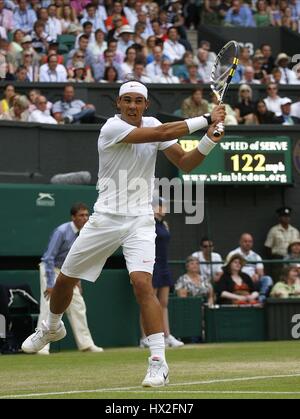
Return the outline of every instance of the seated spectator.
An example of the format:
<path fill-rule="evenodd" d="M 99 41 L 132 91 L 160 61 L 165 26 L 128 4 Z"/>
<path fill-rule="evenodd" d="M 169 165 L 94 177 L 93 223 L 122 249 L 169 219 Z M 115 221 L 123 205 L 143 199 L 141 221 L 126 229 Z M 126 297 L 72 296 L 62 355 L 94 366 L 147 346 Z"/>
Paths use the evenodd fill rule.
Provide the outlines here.
<path fill-rule="evenodd" d="M 32 40 L 31 36 L 27 35 L 25 36 L 24 36 L 21 42 L 22 47 L 22 51 L 17 55 L 16 60 L 16 65 L 19 66 L 21 65 L 23 59 L 23 55 L 25 52 L 29 52 L 33 54 L 33 63 L 36 65 L 38 65 L 40 60 L 40 57 L 34 49 L 32 45 Z"/>
<path fill-rule="evenodd" d="M 268 111 L 265 103 L 264 100 L 260 100 L 256 103 L 255 110 L 256 124 L 277 124 L 278 120 L 274 112 Z"/>
<path fill-rule="evenodd" d="M 91 45 L 89 45 L 88 49 L 88 53 L 91 55 L 94 62 L 98 62 L 100 58 L 103 54 L 104 52 L 107 48 L 107 43 L 105 40 L 105 36 L 104 32 L 100 29 L 98 29 L 95 33 L 95 42 Z"/>
<path fill-rule="evenodd" d="M 229 104 L 223 103 L 225 106 L 226 115 L 224 123 L 226 126 L 229 125 L 238 125 L 238 123 L 235 111 L 232 108 Z M 212 112 L 212 111 L 218 104 L 218 99 L 214 93 L 211 93 L 211 103 L 209 103 L 208 108 L 208 112 Z"/>
<path fill-rule="evenodd" d="M 280 84 L 297 84 L 297 79 L 296 75 L 294 71 L 289 69 L 288 66 L 290 62 L 290 58 L 288 57 L 286 53 L 280 53 L 277 57 L 276 61 L 276 65 L 277 65 L 281 72 L 281 77 Z"/>
<path fill-rule="evenodd" d="M 47 50 L 48 50 L 49 44 L 52 40 L 52 39 L 45 31 L 45 26 L 43 22 L 38 20 L 39 21 L 36 21 L 34 25 L 34 29 L 31 35 L 32 41 L 32 46 L 37 54 L 46 54 Z"/>
<path fill-rule="evenodd" d="M 293 125 L 298 124 L 300 123 L 300 119 L 296 117 L 291 115 L 291 106 L 292 102 L 292 100 L 286 97 L 281 99 L 281 114 L 278 118 L 278 123 L 280 123 L 283 125 Z"/>
<path fill-rule="evenodd" d="M 252 59 L 249 57 L 251 56 L 249 47 L 242 47 L 240 48 L 239 57 L 239 65 L 243 67 L 243 69 L 246 67 L 252 67 Z"/>
<path fill-rule="evenodd" d="M 30 80 L 29 80 L 26 67 L 25 67 L 21 65 L 17 68 L 16 72 L 15 77 L 16 75 L 15 80 L 17 82 L 22 82 L 22 83 L 26 82 L 30 82 Z"/>
<path fill-rule="evenodd" d="M 275 60 L 273 56 L 272 55 L 272 47 L 268 44 L 262 44 L 260 47 L 260 51 L 263 57 L 263 62 L 262 69 L 266 71 L 267 74 L 270 74 L 275 66 Z"/>
<path fill-rule="evenodd" d="M 13 106 L 9 110 L 9 111 L 4 113 L 0 115 L 0 119 L 3 120 L 15 121 L 22 122 L 28 122 L 29 113 L 28 110 L 29 106 L 29 102 L 26 96 L 15 96 L 13 102 Z"/>
<path fill-rule="evenodd" d="M 262 263 L 262 258 L 257 253 L 253 251 L 253 238 L 251 234 L 247 233 L 243 233 L 240 238 L 239 242 L 240 246 L 232 251 L 227 255 L 226 260 L 229 260 L 233 255 L 240 254 L 244 259 L 246 263 L 243 267 L 241 271 L 249 275 L 256 287 L 256 289 L 260 295 L 259 299 L 261 303 L 266 299 L 273 284 L 272 277 L 264 275 L 264 266 Z"/>
<path fill-rule="evenodd" d="M 240 82 L 242 84 L 260 84 L 260 81 L 256 79 L 255 80 L 255 75 L 254 70 L 252 66 L 248 66 L 244 67 L 243 77 Z"/>
<path fill-rule="evenodd" d="M 186 50 L 184 46 L 180 43 L 179 42 L 179 38 L 178 31 L 176 27 L 170 27 L 167 32 L 168 38 L 164 43 L 164 48 L 163 52 L 169 59 L 172 64 L 176 63 L 182 60 L 184 54 Z"/>
<path fill-rule="evenodd" d="M 241 0 L 233 0 L 232 2 L 232 6 L 228 11 L 226 14 L 224 22 L 225 26 L 234 26 L 251 27 L 255 27 L 255 21 L 254 21 L 250 7 Z"/>
<path fill-rule="evenodd" d="M 198 66 L 196 63 L 192 63 L 187 66 L 188 74 L 188 78 L 181 81 L 184 83 L 195 84 L 199 84 L 203 83 L 202 79 L 200 78 L 198 70 Z"/>
<path fill-rule="evenodd" d="M 39 80 L 39 66 L 38 64 L 33 62 L 33 53 L 29 51 L 24 51 L 23 54 L 23 59 L 21 64 L 27 71 L 27 79 L 31 82 L 38 82 Z"/>
<path fill-rule="evenodd" d="M 134 42 L 133 41 L 133 31 L 129 25 L 124 25 L 126 26 L 122 26 L 120 30 L 118 35 L 118 39 L 117 50 L 123 54 L 124 55 L 130 46 L 132 46 Z"/>
<path fill-rule="evenodd" d="M 64 87 L 64 92 L 62 100 L 55 102 L 52 109 L 53 115 L 58 123 L 62 123 L 63 122 L 67 124 L 80 123 L 93 123 L 95 115 L 95 109 L 94 105 L 90 104 L 86 104 L 82 101 L 78 99 L 75 99 L 75 90 L 73 86 L 69 84 Z"/>
<path fill-rule="evenodd" d="M 85 7 L 90 1 L 91 0 L 71 0 L 70 3 L 70 4 L 72 8 L 76 14 L 76 15 L 80 17 L 84 15 L 84 11 Z"/>
<path fill-rule="evenodd" d="M 274 25 L 274 22 L 271 14 L 269 8 L 268 10 L 268 5 L 265 0 L 258 0 L 256 4 L 256 8 L 257 10 L 254 15 L 254 20 L 257 28 L 258 27 L 265 27 L 269 26 Z"/>
<path fill-rule="evenodd" d="M 83 32 L 79 33 L 76 38 L 74 47 L 77 49 L 79 48 L 79 40 L 82 35 L 84 35 L 87 37 L 88 41 L 88 50 L 95 42 L 95 37 L 94 30 L 93 26 L 91 22 L 85 22 L 83 25 Z"/>
<path fill-rule="evenodd" d="M 293 263 L 286 264 L 285 267 L 296 267 L 298 270 L 299 273 L 300 265 L 300 240 L 296 240 L 289 244 L 288 248 L 288 252 L 287 256 L 284 257 L 284 260 L 295 260 L 295 262 Z"/>
<path fill-rule="evenodd" d="M 143 10 L 140 10 L 137 14 L 137 24 L 141 24 L 144 26 L 144 30 L 141 34 L 141 38 L 142 37 L 145 43 L 150 36 L 154 35 L 149 17 L 148 16 Z"/>
<path fill-rule="evenodd" d="M 202 16 L 202 22 L 209 25 L 219 25 L 221 20 L 219 14 L 220 1 L 218 0 L 205 0 L 204 3 L 203 9 L 201 14 Z"/>
<path fill-rule="evenodd" d="M 78 61 L 79 62 L 76 62 L 73 68 L 73 77 L 68 79 L 68 81 L 73 82 L 80 82 L 78 83 L 87 82 L 93 82 L 94 80 L 91 73 L 90 69 L 86 69 L 85 65 L 83 61 L 82 62 Z"/>
<path fill-rule="evenodd" d="M 245 264 L 244 258 L 240 254 L 236 254 L 231 257 L 223 268 L 224 272 L 220 279 L 215 286 L 215 290 L 217 297 L 217 302 L 220 304 L 253 304 L 258 303 L 259 293 L 255 290 L 255 286 L 250 276 L 243 272 L 242 269 Z"/>
<path fill-rule="evenodd" d="M 155 48 L 156 44 L 156 38 L 153 34 L 152 36 L 149 36 L 146 41 L 146 44 L 143 50 L 143 54 L 146 60 L 147 65 L 148 64 L 150 63 L 154 60 L 153 53 L 153 49 Z"/>
<path fill-rule="evenodd" d="M 153 81 L 155 83 L 167 83 L 169 84 L 180 83 L 180 81 L 178 77 L 172 75 L 171 61 L 168 60 L 170 59 L 163 59 L 161 65 L 161 69 L 162 73 L 161 75 L 154 78 Z"/>
<path fill-rule="evenodd" d="M 274 112 L 276 116 L 282 115 L 281 114 L 281 99 L 282 99 L 278 94 L 278 87 L 276 83 L 275 83 L 270 82 L 267 86 L 267 97 L 263 99 L 265 103 L 268 110 Z"/>
<path fill-rule="evenodd" d="M 198 65 L 198 69 L 200 78 L 203 80 L 203 83 L 210 83 L 211 74 L 212 68 L 214 63 L 213 62 L 209 60 L 209 54 L 207 50 L 199 47 L 197 55 Z"/>
<path fill-rule="evenodd" d="M 263 67 L 264 58 L 261 52 L 256 52 L 253 58 L 253 63 L 254 79 L 259 81 L 261 84 L 265 84 L 269 82 L 269 77 L 266 71 Z"/>
<path fill-rule="evenodd" d="M 43 56 L 40 61 L 41 65 L 42 64 L 48 63 L 49 59 L 52 55 L 55 55 L 57 57 L 58 63 L 59 64 L 64 64 L 64 57 L 63 55 L 58 53 L 59 45 L 60 44 L 56 41 L 52 41 L 49 43 L 48 54 Z"/>
<path fill-rule="evenodd" d="M 5 30 L 7 32 L 12 32 L 14 23 L 13 20 L 13 12 L 7 8 L 6 1 L 2 0 L 0 2 L 0 19 L 1 25 Z"/>
<path fill-rule="evenodd" d="M 58 17 L 60 18 L 62 29 L 62 33 L 65 34 L 72 34 L 77 35 L 82 32 L 82 26 L 79 24 L 75 11 L 70 5 L 64 4 L 62 10 L 59 14 L 58 12 Z"/>
<path fill-rule="evenodd" d="M 155 46 L 153 49 L 153 61 L 146 66 L 146 73 L 149 78 L 154 82 L 155 78 L 162 75 L 162 70 L 161 66 L 163 58 L 163 50 L 161 46 Z"/>
<path fill-rule="evenodd" d="M 284 11 L 282 15 L 281 26 L 293 31 L 297 31 L 298 33 L 298 16 L 294 17 L 293 15 L 292 17 L 292 11 L 290 7 L 287 7 Z"/>
<path fill-rule="evenodd" d="M 191 96 L 185 99 L 184 100 L 181 107 L 181 112 L 183 117 L 185 118 L 189 118 L 193 117 L 200 116 L 208 112 L 208 101 L 204 99 L 203 98 L 203 89 L 199 88 L 195 88 L 197 89 L 194 89 Z"/>
<path fill-rule="evenodd" d="M 92 56 L 88 49 L 89 43 L 89 39 L 87 35 L 84 34 L 79 37 L 79 49 L 75 48 L 70 51 L 68 55 L 67 60 L 66 67 L 69 68 L 73 66 L 72 63 L 73 56 L 79 51 L 84 55 L 84 61 L 86 65 L 90 66 L 92 63 Z"/>
<path fill-rule="evenodd" d="M 14 85 L 10 84 L 7 84 L 4 88 L 4 89 L 3 93 L 4 97 L 0 102 L 0 114 L 7 113 L 8 113 L 10 109 L 13 105 L 13 99 L 16 94 Z"/>
<path fill-rule="evenodd" d="M 151 25 L 154 35 L 156 38 L 162 40 L 163 42 L 167 40 L 167 37 L 166 32 L 161 26 L 159 21 L 157 20 L 153 20 L 151 23 Z"/>
<path fill-rule="evenodd" d="M 93 4 L 89 3 L 85 8 L 86 13 L 79 23 L 84 26 L 88 21 L 92 24 L 94 31 L 101 29 L 105 34 L 107 31 L 104 21 L 97 15 L 96 7 Z"/>
<path fill-rule="evenodd" d="M 123 80 L 119 79 L 118 72 L 115 67 L 111 66 L 109 66 L 105 68 L 103 79 L 100 80 L 101 83 L 122 83 L 122 81 Z"/>
<path fill-rule="evenodd" d="M 123 15 L 123 7 L 121 2 L 117 1 L 115 1 L 113 5 L 113 10 L 111 14 L 108 17 L 105 22 L 106 27 L 109 32 L 112 29 L 114 29 L 114 17 L 117 15 L 121 15 L 122 21 L 122 25 L 128 25 L 128 21 L 126 17 L 124 16 Z"/>
<path fill-rule="evenodd" d="M 201 276 L 205 282 L 214 283 L 218 281 L 223 273 L 222 266 L 222 259 L 221 255 L 213 251 L 214 250 L 214 246 L 213 242 L 206 237 L 202 237 L 200 244 L 200 250 L 192 254 L 192 257 L 196 257 L 199 262 L 199 268 Z"/>
<path fill-rule="evenodd" d="M 12 74 L 13 74 L 15 69 L 13 57 L 9 51 L 9 44 L 7 40 L 3 39 L 0 38 L 0 79 L 6 79 L 7 77 L 6 78 L 7 73 Z"/>
<path fill-rule="evenodd" d="M 250 86 L 246 84 L 242 84 L 239 89 L 239 98 L 238 102 L 235 106 L 235 110 L 237 117 L 238 123 L 241 124 L 250 125 L 255 123 L 255 117 L 254 115 L 255 107 L 254 103 L 252 99 L 252 90 Z"/>
<path fill-rule="evenodd" d="M 13 18 L 14 26 L 14 30 L 19 29 L 21 29 L 24 34 L 27 34 L 32 32 L 34 23 L 37 19 L 37 17 L 35 11 L 31 9 L 28 5 L 26 0 L 18 0 L 18 5 L 14 10 Z"/>
<path fill-rule="evenodd" d="M 198 68 L 198 64 L 196 59 L 194 59 L 193 54 L 191 51 L 186 51 L 184 55 L 183 56 L 183 63 L 175 65 L 173 68 L 173 74 L 181 80 L 186 80 L 189 78 L 188 67 L 189 65 L 194 64 L 196 63 Z"/>
<path fill-rule="evenodd" d="M 41 95 L 36 100 L 36 105 L 37 109 L 35 110 L 29 115 L 28 122 L 46 123 L 49 124 L 57 124 L 57 122 L 50 114 L 49 110 L 47 109 L 47 105 L 48 101 L 47 101 L 46 97 Z"/>
<path fill-rule="evenodd" d="M 58 59 L 56 55 L 50 55 L 49 59 L 47 64 L 43 64 L 40 68 L 39 77 L 40 82 L 66 82 L 67 80 L 67 73 L 66 69 L 62 64 L 58 64 Z"/>
<path fill-rule="evenodd" d="M 146 74 L 145 66 L 143 62 L 136 61 L 134 65 L 132 76 L 134 80 L 139 81 L 142 83 L 146 84 L 148 83 L 152 83 L 152 81 Z M 126 77 L 125 78 L 126 80 Z"/>
<path fill-rule="evenodd" d="M 175 284 L 175 288 L 177 295 L 182 298 L 185 298 L 189 296 L 195 297 L 196 296 L 200 296 L 204 298 L 210 305 L 213 305 L 214 300 L 213 297 L 213 289 L 210 283 L 204 280 L 199 273 L 199 261 L 197 257 L 190 256 L 186 260 L 186 273 L 179 277 Z"/>
<path fill-rule="evenodd" d="M 273 69 L 270 78 L 270 82 L 278 84 L 282 84 L 281 82 L 282 78 L 282 74 L 281 70 L 277 67 L 276 67 L 274 68 Z M 285 85 L 285 82 L 284 83 Z"/>
<path fill-rule="evenodd" d="M 46 32 L 52 40 L 57 40 L 57 37 L 62 34 L 62 26 L 61 22 L 57 17 L 56 6 L 52 4 L 50 4 L 47 9 L 48 13 L 48 18 L 47 22 L 45 26 L 45 30 Z"/>
<path fill-rule="evenodd" d="M 121 69 L 122 71 L 123 77 L 125 77 L 133 73 L 134 69 L 134 67 L 137 55 L 136 50 L 134 47 L 129 47 L 126 51 L 126 53 L 124 61 L 121 65 Z"/>
<path fill-rule="evenodd" d="M 276 283 L 271 292 L 271 297 L 276 298 L 300 298 L 300 282 L 298 270 L 296 267 L 291 266 L 283 269 L 280 281 Z"/>
<path fill-rule="evenodd" d="M 10 52 L 14 59 L 15 61 L 18 56 L 23 50 L 22 45 L 22 41 L 24 37 L 24 33 L 19 29 L 14 31 L 13 36 L 12 42 L 10 44 Z"/>
<path fill-rule="evenodd" d="M 41 91 L 37 89 L 31 89 L 28 94 L 29 105 L 29 109 L 28 110 L 30 115 L 34 110 L 36 110 L 37 109 L 36 104 L 36 102 L 39 96 L 41 96 Z M 52 108 L 52 103 L 49 101 L 47 101 L 47 108 L 50 115 L 50 112 Z"/>

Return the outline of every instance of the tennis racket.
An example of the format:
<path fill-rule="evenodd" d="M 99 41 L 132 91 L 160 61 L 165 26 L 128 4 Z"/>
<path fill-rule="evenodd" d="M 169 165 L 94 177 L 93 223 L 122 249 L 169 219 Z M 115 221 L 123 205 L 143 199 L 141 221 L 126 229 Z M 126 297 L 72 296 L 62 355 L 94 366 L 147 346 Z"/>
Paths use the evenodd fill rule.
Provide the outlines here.
<path fill-rule="evenodd" d="M 222 104 L 225 95 L 228 89 L 230 83 L 235 72 L 238 64 L 239 48 L 239 44 L 235 41 L 230 41 L 221 49 L 217 56 L 211 72 L 211 88 L 213 92 L 216 96 L 219 104 Z M 219 123 L 216 130 L 214 132 L 214 136 L 219 137 L 223 133 L 224 129 L 223 123 Z"/>

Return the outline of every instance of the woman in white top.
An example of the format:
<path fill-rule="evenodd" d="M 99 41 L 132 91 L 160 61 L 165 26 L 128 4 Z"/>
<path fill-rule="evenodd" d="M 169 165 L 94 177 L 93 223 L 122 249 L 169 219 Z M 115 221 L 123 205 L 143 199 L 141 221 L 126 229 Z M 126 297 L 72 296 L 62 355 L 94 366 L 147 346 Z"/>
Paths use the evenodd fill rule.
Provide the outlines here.
<path fill-rule="evenodd" d="M 33 53 L 27 50 L 23 52 L 22 57 L 22 65 L 26 68 L 27 72 L 27 77 L 30 82 L 35 82 L 39 81 L 39 65 L 35 63 L 33 63 Z"/>
<path fill-rule="evenodd" d="M 10 51 L 12 55 L 13 55 L 15 59 L 23 50 L 21 43 L 24 36 L 24 34 L 21 29 L 17 29 L 14 33 L 13 36 L 13 40 L 10 44 Z"/>
<path fill-rule="evenodd" d="M 62 10 L 61 14 L 59 9 L 58 16 L 60 20 L 62 28 L 62 33 L 65 34 L 75 34 L 77 35 L 82 32 L 82 27 L 79 23 L 77 18 L 75 10 L 68 5 L 65 5 L 62 9 Z"/>
<path fill-rule="evenodd" d="M 131 74 L 133 73 L 135 61 L 137 56 L 135 48 L 131 47 L 130 47 L 126 50 L 126 54 L 125 58 L 124 63 L 121 64 L 122 74 L 123 72 L 124 78 L 129 74 Z"/>
<path fill-rule="evenodd" d="M 95 63 L 97 63 L 100 61 L 100 57 L 102 56 L 104 52 L 107 48 L 107 43 L 105 40 L 105 36 L 104 32 L 100 29 L 98 29 L 95 33 L 95 42 L 93 43 L 88 48 L 88 50 L 93 56 Z"/>

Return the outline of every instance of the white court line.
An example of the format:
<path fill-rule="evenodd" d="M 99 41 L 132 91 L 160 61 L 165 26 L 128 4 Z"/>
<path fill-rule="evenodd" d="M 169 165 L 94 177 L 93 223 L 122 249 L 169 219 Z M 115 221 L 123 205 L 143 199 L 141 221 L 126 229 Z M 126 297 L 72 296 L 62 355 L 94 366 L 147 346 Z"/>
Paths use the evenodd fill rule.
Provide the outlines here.
<path fill-rule="evenodd" d="M 49 396 L 67 395 L 80 394 L 116 392 L 133 392 L 150 393 L 151 390 L 157 392 L 164 392 L 158 388 L 145 389 L 144 391 L 140 391 L 140 386 L 135 386 L 133 387 L 126 387 L 110 388 L 87 390 L 79 390 L 59 392 L 38 393 L 24 394 L 17 394 L 10 395 L 0 396 L 0 399 L 15 398 L 21 398 Z M 182 383 L 177 383 L 169 384 L 168 387 L 188 386 L 197 385 L 213 384 L 224 383 L 239 382 L 254 381 L 270 379 L 285 378 L 291 378 L 300 377 L 300 373 L 295 374 L 278 375 L 264 376 L 244 377 L 238 378 L 224 379 L 220 379 L 201 381 L 186 382 Z M 181 392 L 192 393 L 193 391 L 176 391 L 168 390 L 163 393 L 172 393 L 176 392 L 181 393 Z M 300 394 L 296 392 L 291 393 L 280 392 L 277 394 Z M 216 394 L 222 394 L 222 391 L 216 391 Z M 247 391 L 244 391 L 238 394 L 247 394 Z M 207 391 L 207 393 L 214 393 L 213 389 L 212 391 Z M 226 394 L 235 393 L 228 391 L 230 392 L 225 392 Z M 270 392 L 266 392 L 265 394 L 273 394 Z M 260 394 L 258 391 L 256 394 Z M 200 391 L 194 391 L 196 392 L 201 392 Z M 264 394 L 264 392 L 260 393 Z"/>

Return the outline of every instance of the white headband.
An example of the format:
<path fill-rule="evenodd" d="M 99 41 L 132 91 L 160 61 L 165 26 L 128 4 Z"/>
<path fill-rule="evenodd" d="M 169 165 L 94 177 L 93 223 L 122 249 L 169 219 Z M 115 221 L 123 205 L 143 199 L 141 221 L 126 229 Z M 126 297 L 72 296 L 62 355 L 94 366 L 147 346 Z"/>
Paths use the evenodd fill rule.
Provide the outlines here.
<path fill-rule="evenodd" d="M 120 97 L 125 94 L 130 93 L 137 93 L 142 95 L 147 101 L 148 97 L 148 89 L 142 84 L 138 82 L 134 81 L 129 81 L 121 86 L 119 92 L 119 97 Z"/>

